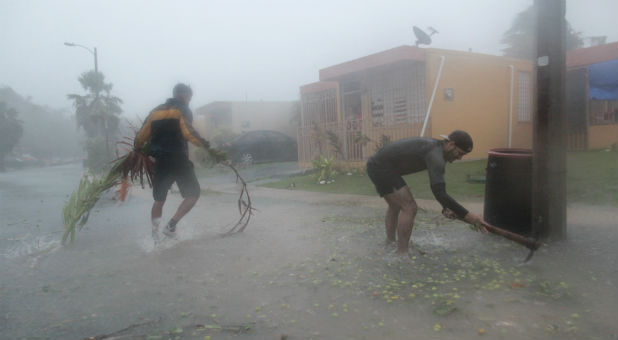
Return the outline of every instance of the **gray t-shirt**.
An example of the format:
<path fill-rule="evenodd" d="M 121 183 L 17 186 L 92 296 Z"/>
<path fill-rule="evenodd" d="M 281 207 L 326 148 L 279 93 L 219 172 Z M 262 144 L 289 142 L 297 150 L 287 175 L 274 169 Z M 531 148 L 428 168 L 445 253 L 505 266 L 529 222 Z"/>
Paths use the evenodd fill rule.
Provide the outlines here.
<path fill-rule="evenodd" d="M 446 186 L 444 178 L 446 161 L 444 158 L 444 141 L 430 138 L 414 137 L 415 138 L 404 139 L 393 142 L 376 152 L 368 161 L 374 168 L 381 169 L 394 175 L 401 176 L 421 171 L 427 169 L 430 177 L 430 185 L 432 192 L 440 204 L 456 213 L 460 218 L 464 218 L 468 212 L 467 210 L 446 193 Z"/>
<path fill-rule="evenodd" d="M 388 169 L 401 176 L 421 171 L 427 169 L 429 174 L 431 185 L 441 183 L 445 183 L 444 176 L 446 162 L 443 153 L 443 141 L 431 138 L 417 137 L 400 140 L 390 143 L 380 150 L 368 160 L 378 167 L 384 169 Z"/>

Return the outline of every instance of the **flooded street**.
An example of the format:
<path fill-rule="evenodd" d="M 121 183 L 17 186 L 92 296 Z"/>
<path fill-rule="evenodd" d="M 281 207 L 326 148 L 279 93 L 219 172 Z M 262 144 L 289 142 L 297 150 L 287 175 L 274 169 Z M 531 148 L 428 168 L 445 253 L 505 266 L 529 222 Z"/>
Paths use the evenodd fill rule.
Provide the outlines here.
<path fill-rule="evenodd" d="M 220 234 L 237 219 L 235 183 L 227 177 L 222 181 L 203 180 L 203 193 L 195 208 L 178 225 L 179 239 L 154 247 L 150 234 L 151 190 L 133 187 L 126 203 L 119 204 L 106 195 L 97 205 L 84 229 L 77 233 L 74 245 L 59 246 L 62 230 L 61 210 L 65 199 L 77 185 L 82 170 L 78 164 L 0 173 L 0 339 L 72 339 L 116 337 L 124 339 L 320 339 L 431 338 L 435 339 L 614 338 L 618 336 L 617 242 L 616 212 L 610 207 L 569 206 L 568 240 L 543 246 L 526 265 L 521 264 L 528 250 L 501 238 L 472 232 L 465 225 L 440 218 L 434 202 L 418 201 L 421 208 L 413 235 L 415 258 L 409 263 L 400 263 L 383 243 L 384 202 L 377 197 L 325 194 L 249 187 L 257 212 L 244 233 L 222 238 Z M 171 193 L 162 218 L 167 221 L 180 201 L 178 192 Z"/>
<path fill-rule="evenodd" d="M 328 1 L 56 1 L 0 0 L 1 31 L 0 76 L 0 340 L 140 340 L 521 339 L 618 339 L 618 0 Z M 402 254 L 386 239 L 386 218 L 392 242 L 394 220 Z M 561 241 L 519 238 L 517 232 L 551 236 Z M 161 229 L 153 233 L 153 220 Z"/>

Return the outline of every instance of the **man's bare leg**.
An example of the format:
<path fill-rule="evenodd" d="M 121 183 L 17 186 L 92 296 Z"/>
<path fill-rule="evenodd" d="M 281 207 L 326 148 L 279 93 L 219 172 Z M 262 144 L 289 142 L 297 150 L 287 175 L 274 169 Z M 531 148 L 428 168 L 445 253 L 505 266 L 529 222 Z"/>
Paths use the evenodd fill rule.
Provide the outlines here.
<path fill-rule="evenodd" d="M 189 196 L 191 197 L 186 197 L 182 202 L 178 208 L 175 214 L 172 218 L 177 222 L 185 216 L 194 206 L 199 198 L 199 196 Z"/>
<path fill-rule="evenodd" d="M 165 201 L 154 201 L 151 211 L 151 219 L 153 226 L 157 226 L 158 227 L 162 215 L 162 211 Z"/>
<path fill-rule="evenodd" d="M 385 196 L 388 204 L 394 206 L 399 207 L 400 210 L 397 222 L 397 247 L 398 245 L 397 253 L 400 255 L 408 254 L 409 246 L 414 220 L 418 209 L 415 201 L 413 198 L 408 186 L 404 186 L 393 193 Z"/>
<path fill-rule="evenodd" d="M 164 229 L 163 234 L 171 238 L 176 238 L 176 226 L 179 221 L 191 210 L 198 200 L 199 196 L 189 196 L 184 199 L 179 206 L 174 216 L 170 220 Z"/>
<path fill-rule="evenodd" d="M 399 207 L 391 204 L 387 200 L 388 206 L 386 213 L 385 221 L 386 239 L 386 245 L 394 244 L 396 241 L 397 228 L 398 218 L 400 211 Z"/>

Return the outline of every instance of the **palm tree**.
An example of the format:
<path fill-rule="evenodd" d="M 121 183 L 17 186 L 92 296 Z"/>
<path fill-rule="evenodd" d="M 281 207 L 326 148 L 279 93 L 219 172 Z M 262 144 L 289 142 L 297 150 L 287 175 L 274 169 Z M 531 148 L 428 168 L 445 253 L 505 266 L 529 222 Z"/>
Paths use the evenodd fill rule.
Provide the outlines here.
<path fill-rule="evenodd" d="M 501 43 L 507 45 L 503 50 L 503 56 L 525 59 L 532 59 L 536 57 L 535 51 L 536 49 L 535 45 L 536 24 L 537 20 L 536 7 L 532 5 L 516 15 L 511 26 L 502 36 Z M 581 32 L 577 32 L 573 30 L 570 24 L 566 21 L 566 50 L 572 50 L 583 46 L 583 40 L 581 37 Z"/>
<path fill-rule="evenodd" d="M 68 99 L 73 100 L 75 109 L 77 126 L 83 128 L 86 133 L 87 137 L 91 140 L 99 138 L 105 138 L 107 156 L 107 160 L 111 160 L 110 143 L 110 138 L 114 138 L 118 129 L 119 121 L 119 116 L 122 111 L 120 105 L 123 101 L 118 97 L 111 95 L 113 85 L 105 82 L 104 75 L 100 72 L 90 71 L 82 74 L 78 80 L 86 93 L 85 95 L 73 94 L 67 95 Z M 91 154 L 87 156 L 94 159 Z"/>

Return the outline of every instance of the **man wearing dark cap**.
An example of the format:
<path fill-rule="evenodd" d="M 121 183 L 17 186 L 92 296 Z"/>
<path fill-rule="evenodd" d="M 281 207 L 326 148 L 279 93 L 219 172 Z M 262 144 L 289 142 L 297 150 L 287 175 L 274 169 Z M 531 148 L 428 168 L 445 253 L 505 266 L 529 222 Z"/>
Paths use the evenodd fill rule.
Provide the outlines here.
<path fill-rule="evenodd" d="M 165 103 L 152 110 L 135 138 L 134 145 L 136 149 L 149 148 L 149 154 L 155 158 L 153 185 L 153 191 L 154 203 L 151 210 L 152 232 L 155 243 L 159 241 L 158 231 L 163 207 L 169 190 L 174 182 L 176 182 L 183 199 L 175 214 L 166 225 L 163 233 L 169 237 L 175 237 L 176 226 L 180 219 L 190 211 L 198 200 L 201 190 L 188 154 L 188 141 L 199 147 L 209 148 L 209 142 L 202 138 L 192 125 L 193 115 L 188 105 L 192 97 L 192 89 L 187 85 L 180 83 L 173 88 L 173 98 L 168 99 Z"/>
<path fill-rule="evenodd" d="M 367 173 L 374 184 L 379 195 L 384 198 L 388 205 L 385 222 L 387 244 L 397 243 L 397 255 L 407 255 L 414 221 L 418 208 L 410 190 L 402 176 L 428 169 L 431 189 L 436 199 L 443 207 L 442 213 L 449 218 L 459 218 L 477 227 L 483 221 L 480 216 L 469 212 L 446 193 L 444 175 L 446 162 L 452 162 L 460 159 L 472 150 L 473 142 L 469 134 L 460 130 L 456 130 L 447 136 L 441 134 L 442 140 L 419 137 L 399 140 L 391 143 L 376 152 L 367 162 Z M 487 233 L 486 229 L 481 226 L 480 231 Z"/>

